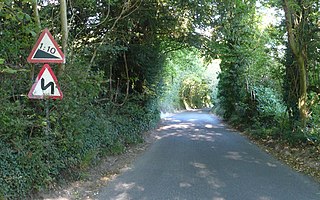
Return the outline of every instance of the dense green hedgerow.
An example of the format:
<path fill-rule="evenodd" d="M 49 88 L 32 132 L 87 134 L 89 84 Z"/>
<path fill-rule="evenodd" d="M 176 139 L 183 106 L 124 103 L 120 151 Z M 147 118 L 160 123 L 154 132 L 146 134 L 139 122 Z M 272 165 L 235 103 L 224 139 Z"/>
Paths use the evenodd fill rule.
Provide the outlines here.
<path fill-rule="evenodd" d="M 159 119 L 156 101 L 144 96 L 137 100 L 132 99 L 122 106 L 116 106 L 108 102 L 99 102 L 97 98 L 104 89 L 101 85 L 103 74 L 94 73 L 87 69 L 85 65 L 78 64 L 68 65 L 63 76 L 59 77 L 59 82 L 65 97 L 60 101 L 47 100 L 51 116 L 47 119 L 45 113 L 46 104 L 44 100 L 29 100 L 24 96 L 12 99 L 9 94 L 1 90 L 2 100 L 0 118 L 0 132 L 1 136 L 0 147 L 0 196 L 9 199 L 27 199 L 31 193 L 52 186 L 64 176 L 77 178 L 81 170 L 86 168 L 100 157 L 108 154 L 121 153 L 130 144 L 142 142 L 142 132 L 154 127 Z M 8 80 L 3 80 L 3 86 L 9 87 Z M 49 121 L 50 129 L 46 130 L 48 126 Z"/>

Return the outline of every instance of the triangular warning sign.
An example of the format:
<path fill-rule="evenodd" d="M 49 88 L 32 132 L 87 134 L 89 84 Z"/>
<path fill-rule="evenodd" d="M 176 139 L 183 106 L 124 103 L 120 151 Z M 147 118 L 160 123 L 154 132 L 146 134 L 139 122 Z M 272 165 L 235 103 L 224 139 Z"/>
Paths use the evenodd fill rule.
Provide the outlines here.
<path fill-rule="evenodd" d="M 27 59 L 28 63 L 64 63 L 65 59 L 63 52 L 60 50 L 59 46 L 47 28 L 41 34 L 33 48 Z"/>
<path fill-rule="evenodd" d="M 56 99 L 62 99 L 63 95 L 58 84 L 58 81 L 51 68 L 48 64 L 45 64 L 40 71 L 36 79 L 36 80 L 28 94 L 29 99 L 43 99 L 47 98 Z"/>

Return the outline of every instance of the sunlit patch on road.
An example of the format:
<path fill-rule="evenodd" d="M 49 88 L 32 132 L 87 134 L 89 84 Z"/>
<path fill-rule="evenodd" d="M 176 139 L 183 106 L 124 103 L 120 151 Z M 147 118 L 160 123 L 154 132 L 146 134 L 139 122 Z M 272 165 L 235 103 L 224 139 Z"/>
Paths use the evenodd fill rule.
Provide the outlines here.
<path fill-rule="evenodd" d="M 165 119 L 154 135 L 157 140 L 151 147 L 134 165 L 131 170 L 126 171 L 124 175 L 115 180 L 113 185 L 109 184 L 110 187 L 105 189 L 100 195 L 98 199 L 153 199 L 157 200 L 168 199 L 209 199 L 218 200 L 237 199 L 260 200 L 287 199 L 294 199 L 294 197 L 299 197 L 299 199 L 311 199 L 309 198 L 303 198 L 310 193 L 302 194 L 298 191 L 293 195 L 289 192 L 300 190 L 301 187 L 305 187 L 306 181 L 301 184 L 301 179 L 291 172 L 276 160 L 271 157 L 238 133 L 228 128 L 219 119 L 205 113 L 188 112 L 180 113 Z M 294 182 L 300 183 L 298 187 L 291 183 Z M 316 190 L 311 184 L 307 187 Z"/>

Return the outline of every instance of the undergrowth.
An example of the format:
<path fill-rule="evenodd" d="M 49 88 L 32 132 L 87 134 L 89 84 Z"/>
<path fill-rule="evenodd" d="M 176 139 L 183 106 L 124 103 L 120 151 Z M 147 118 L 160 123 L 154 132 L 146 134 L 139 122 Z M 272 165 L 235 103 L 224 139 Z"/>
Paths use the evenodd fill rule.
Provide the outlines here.
<path fill-rule="evenodd" d="M 61 181 L 61 177 L 68 177 L 75 180 L 80 177 L 81 170 L 87 169 L 92 163 L 96 162 L 103 156 L 122 153 L 128 145 L 144 141 L 141 133 L 155 127 L 159 119 L 159 114 L 155 100 L 143 95 L 138 100 L 131 98 L 122 106 L 117 106 L 107 101 L 103 102 L 98 101 L 99 94 L 105 89 L 101 84 L 104 74 L 94 73 L 86 69 L 86 65 L 77 64 L 69 65 L 63 76 L 58 77 L 64 97 L 61 101 L 47 100 L 50 112 L 49 120 L 45 114 L 46 104 L 44 100 L 29 100 L 24 95 L 17 97 L 6 91 L 13 91 L 17 94 L 26 94 L 31 83 L 26 72 L 18 72 L 0 80 L 2 85 L 1 93 L 0 132 L 1 137 L 0 144 L 0 199 L 29 199 L 33 193 L 53 187 L 57 182 Z M 13 83 L 18 81 L 24 80 L 26 86 L 20 88 Z"/>

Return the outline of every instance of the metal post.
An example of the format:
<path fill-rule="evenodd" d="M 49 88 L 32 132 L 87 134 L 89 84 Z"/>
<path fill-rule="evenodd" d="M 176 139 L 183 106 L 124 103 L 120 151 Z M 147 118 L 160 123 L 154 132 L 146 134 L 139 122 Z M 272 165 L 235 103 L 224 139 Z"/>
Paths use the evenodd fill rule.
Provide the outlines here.
<path fill-rule="evenodd" d="M 49 135 L 50 131 L 50 114 L 49 103 L 49 99 L 46 98 L 45 101 L 45 105 L 46 119 L 46 123 L 45 134 L 48 135 Z"/>

